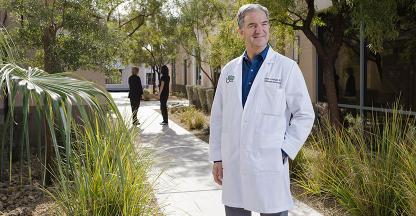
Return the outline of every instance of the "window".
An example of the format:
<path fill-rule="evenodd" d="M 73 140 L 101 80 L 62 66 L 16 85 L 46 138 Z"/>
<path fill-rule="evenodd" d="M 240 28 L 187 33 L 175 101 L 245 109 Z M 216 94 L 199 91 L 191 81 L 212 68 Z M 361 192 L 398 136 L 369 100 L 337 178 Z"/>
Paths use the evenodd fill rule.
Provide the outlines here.
<path fill-rule="evenodd" d="M 201 85 L 201 71 L 200 64 L 196 62 L 195 67 L 195 84 L 197 85 Z"/>
<path fill-rule="evenodd" d="M 171 66 L 172 70 L 172 80 L 171 78 L 172 82 L 172 86 L 175 86 L 176 84 L 176 64 L 175 60 L 172 60 Z"/>
<path fill-rule="evenodd" d="M 369 108 L 373 107 L 384 108 L 392 108 L 392 106 L 398 99 L 403 110 L 416 110 L 416 65 L 413 60 L 416 59 L 416 53 L 412 51 L 412 44 L 416 44 L 414 37 L 410 32 L 400 32 L 400 37 L 394 40 L 384 41 L 383 51 L 376 54 L 367 49 L 365 50 L 364 84 L 362 87 L 364 90 L 364 106 Z M 339 104 L 360 105 L 360 72 L 359 49 L 359 41 L 355 40 L 346 40 L 338 53 L 338 57 L 334 66 L 335 73 L 334 73 Z M 323 81 L 322 63 L 318 58 L 318 101 L 327 101 Z M 324 29 L 320 28 L 318 35 L 322 42 L 321 34 L 325 34 Z"/>
<path fill-rule="evenodd" d="M 187 59 L 185 59 L 184 62 L 184 71 L 183 69 L 184 73 L 184 85 L 187 85 Z"/>
<path fill-rule="evenodd" d="M 299 56 L 300 40 L 299 35 L 296 35 L 294 39 L 293 48 L 293 58 L 291 58 L 299 64 Z"/>
<path fill-rule="evenodd" d="M 146 73 L 146 85 L 152 85 L 154 82 L 154 78 L 153 73 Z"/>

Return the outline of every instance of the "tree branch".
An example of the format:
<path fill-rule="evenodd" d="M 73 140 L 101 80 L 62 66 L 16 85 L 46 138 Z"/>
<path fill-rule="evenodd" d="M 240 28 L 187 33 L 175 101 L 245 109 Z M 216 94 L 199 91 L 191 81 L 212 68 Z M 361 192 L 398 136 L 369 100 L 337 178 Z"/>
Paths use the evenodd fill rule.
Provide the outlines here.
<path fill-rule="evenodd" d="M 300 19 L 302 21 L 304 21 L 303 17 L 299 15 L 299 14 L 295 12 L 290 10 L 291 9 L 287 9 L 288 12 L 294 15 Z"/>
<path fill-rule="evenodd" d="M 345 21 L 342 16 L 342 12 L 338 13 L 333 22 L 332 25 L 334 27 L 334 31 L 333 36 L 334 40 L 333 45 L 330 50 L 330 53 L 337 53 L 342 44 L 344 35 L 345 25 L 344 23 Z"/>
<path fill-rule="evenodd" d="M 120 26 L 118 27 L 120 28 L 125 25 L 131 22 L 136 19 L 140 20 L 139 21 L 138 25 L 132 32 L 128 34 L 128 37 L 132 36 L 145 22 L 144 23 L 145 18 L 153 15 L 156 13 L 156 9 L 157 8 L 153 9 L 151 13 L 145 14 L 139 14 L 139 15 L 124 23 Z M 142 17 L 142 20 L 141 20 L 138 18 Z"/>
<path fill-rule="evenodd" d="M 63 2 L 62 15 L 62 20 L 60 24 L 55 27 L 58 29 L 59 29 L 63 27 L 65 22 L 65 19 L 66 15 L 65 17 L 66 11 L 67 2 L 66 0 Z"/>
<path fill-rule="evenodd" d="M 155 66 L 157 63 L 156 58 L 155 57 L 151 50 L 146 47 L 148 46 L 143 46 L 143 45 L 141 46 L 147 50 L 145 51 L 148 51 L 150 53 L 152 60 Z"/>
<path fill-rule="evenodd" d="M 141 14 L 138 15 L 124 23 L 119 26 L 119 28 L 123 27 L 123 26 L 128 24 L 129 23 L 133 21 L 141 16 Z"/>
<path fill-rule="evenodd" d="M 201 63 L 200 66 L 199 66 L 201 70 L 206 76 L 210 81 L 213 87 L 214 85 L 215 87 L 214 82 L 210 75 L 208 75 L 208 74 L 203 68 Z"/>
<path fill-rule="evenodd" d="M 124 2 L 120 2 L 118 3 L 114 6 L 115 7 L 110 8 L 110 10 L 107 15 L 107 19 L 106 17 L 107 22 L 110 21 L 111 16 L 114 11 L 117 7 L 123 3 Z"/>
<path fill-rule="evenodd" d="M 295 23 L 290 23 L 280 20 L 274 19 L 270 19 L 271 22 L 276 21 L 284 25 L 290 26 L 291 27 L 295 30 L 300 30 L 302 29 L 301 26 L 297 26 L 296 23 L 301 20 L 297 20 L 293 22 Z"/>
<path fill-rule="evenodd" d="M 144 21 L 139 24 L 137 26 L 133 31 L 128 34 L 128 37 L 131 37 L 144 23 Z"/>
<path fill-rule="evenodd" d="M 302 29 L 302 31 L 305 35 L 310 41 L 313 44 L 317 51 L 320 56 L 321 54 L 321 57 L 326 56 L 327 56 L 327 52 L 317 37 L 312 31 L 310 28 L 311 27 L 305 27 L 305 25 Z"/>
<path fill-rule="evenodd" d="M 308 10 L 306 18 L 303 25 L 306 26 L 310 27 L 312 22 L 312 20 L 315 15 L 315 9 L 314 0 L 306 0 L 307 6 L 308 6 Z"/>

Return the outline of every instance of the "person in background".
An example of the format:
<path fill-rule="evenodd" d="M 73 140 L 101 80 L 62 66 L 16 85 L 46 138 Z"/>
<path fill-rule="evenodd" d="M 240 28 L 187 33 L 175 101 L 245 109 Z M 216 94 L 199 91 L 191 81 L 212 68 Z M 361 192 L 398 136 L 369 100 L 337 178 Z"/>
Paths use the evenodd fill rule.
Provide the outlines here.
<path fill-rule="evenodd" d="M 347 70 L 348 76 L 346 83 L 345 92 L 345 96 L 354 97 L 356 96 L 355 81 L 354 72 L 352 68 L 348 68 Z"/>
<path fill-rule="evenodd" d="M 138 75 L 139 71 L 139 67 L 133 67 L 132 70 L 132 75 L 130 76 L 128 81 L 129 85 L 129 91 L 128 98 L 130 98 L 130 102 L 132 111 L 133 125 L 138 125 L 140 124 L 137 118 L 137 115 L 140 104 L 140 100 L 142 96 L 143 92 L 143 90 L 140 77 Z"/>
<path fill-rule="evenodd" d="M 293 208 L 294 204 L 290 190 L 289 159 L 294 160 L 309 134 L 314 122 L 314 111 L 302 73 L 296 62 L 274 51 L 268 43 L 269 39 L 269 12 L 266 8 L 258 4 L 248 4 L 241 7 L 237 15 L 240 35 L 244 40 L 246 49 L 244 53 L 224 66 L 219 78 L 211 113 L 209 148 L 209 160 L 213 162 L 212 174 L 215 182 L 222 186 L 222 201 L 225 206 L 226 216 L 251 216 L 251 211 L 258 212 L 263 216 L 287 216 L 289 209 Z"/>
<path fill-rule="evenodd" d="M 169 70 L 167 66 L 165 65 L 163 65 L 161 69 L 161 73 L 162 75 L 160 81 L 159 91 L 160 103 L 160 107 L 163 118 L 163 122 L 159 123 L 162 125 L 168 125 L 168 119 L 167 102 L 169 95 L 169 82 L 170 84 Z"/>

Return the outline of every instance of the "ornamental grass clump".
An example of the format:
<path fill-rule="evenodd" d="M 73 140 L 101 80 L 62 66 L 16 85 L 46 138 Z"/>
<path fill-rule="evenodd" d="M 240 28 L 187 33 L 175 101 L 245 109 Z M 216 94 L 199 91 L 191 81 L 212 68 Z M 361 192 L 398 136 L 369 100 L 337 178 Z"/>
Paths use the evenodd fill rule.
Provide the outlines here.
<path fill-rule="evenodd" d="M 204 114 L 203 112 L 196 109 L 196 108 L 192 106 L 190 107 L 186 107 L 180 114 L 179 112 L 180 117 L 180 121 L 186 125 L 187 125 L 188 128 L 192 130 L 195 129 L 200 129 L 204 128 L 206 119 Z"/>
<path fill-rule="evenodd" d="M 337 129 L 331 127 L 328 121 L 322 122 L 314 131 L 300 156 L 302 162 L 298 162 L 296 168 L 297 183 L 305 189 L 308 194 L 321 195 L 329 195 L 333 198 L 352 215 L 374 215 L 378 216 L 397 215 L 416 215 L 415 201 L 416 193 L 416 152 L 415 148 L 416 138 L 414 117 L 399 114 L 396 107 L 393 112 L 378 116 L 374 115 L 372 119 L 364 121 L 354 118 L 350 118 L 350 127 Z"/>
<path fill-rule="evenodd" d="M 67 215 L 159 215 L 158 208 L 153 192 L 153 184 L 147 180 L 147 175 L 150 171 L 152 159 L 150 153 L 133 141 L 135 140 L 134 134 L 139 133 L 133 129 L 128 129 L 121 121 L 112 121 L 108 118 L 107 122 L 101 122 L 97 121 L 93 127 L 85 127 L 81 126 L 76 129 L 74 135 L 73 151 L 71 152 L 69 165 L 62 161 L 62 167 L 68 167 L 65 171 L 65 177 L 57 182 L 58 187 L 51 194 L 59 205 L 58 212 Z"/>

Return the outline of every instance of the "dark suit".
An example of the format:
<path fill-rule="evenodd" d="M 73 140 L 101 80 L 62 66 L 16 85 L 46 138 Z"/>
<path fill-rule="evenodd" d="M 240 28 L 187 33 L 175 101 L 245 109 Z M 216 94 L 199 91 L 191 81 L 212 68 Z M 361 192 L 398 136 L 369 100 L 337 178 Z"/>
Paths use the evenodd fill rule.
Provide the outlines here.
<path fill-rule="evenodd" d="M 138 124 L 137 115 L 138 109 L 140 105 L 140 100 L 143 93 L 143 89 L 141 84 L 141 80 L 139 76 L 133 75 L 132 74 L 129 78 L 128 82 L 129 84 L 129 93 L 128 98 L 129 96 L 130 100 L 133 116 L 133 124 Z"/>

